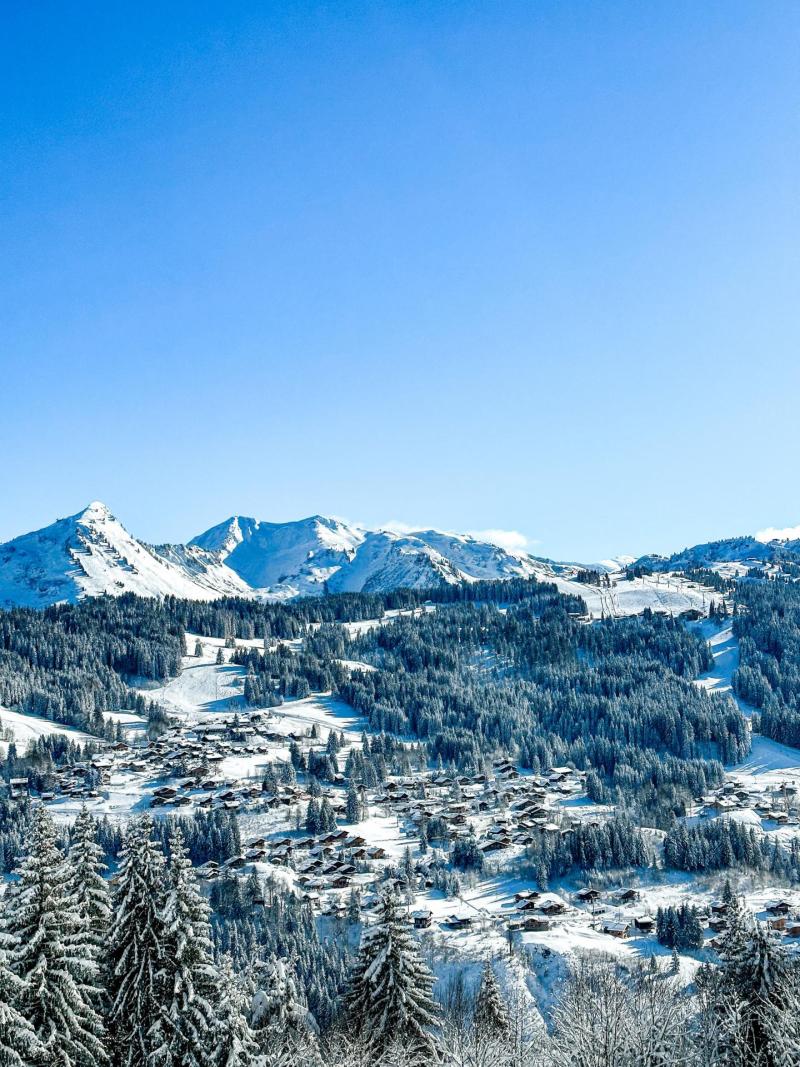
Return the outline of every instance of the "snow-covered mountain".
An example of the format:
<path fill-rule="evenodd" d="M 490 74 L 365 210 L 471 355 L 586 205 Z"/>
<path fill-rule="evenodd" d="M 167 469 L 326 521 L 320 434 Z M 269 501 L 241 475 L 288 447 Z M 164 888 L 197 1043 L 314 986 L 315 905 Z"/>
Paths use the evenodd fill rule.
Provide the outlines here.
<path fill-rule="evenodd" d="M 489 578 L 505 578 L 543 574 L 547 570 L 529 557 L 513 555 L 493 545 L 468 536 L 429 530 L 402 534 L 389 530 L 371 531 L 319 515 L 295 522 L 271 523 L 237 516 L 195 538 L 190 544 L 218 554 L 227 566 L 261 595 L 284 598 L 319 593 L 326 587 L 332 592 L 353 591 L 383 592 L 398 587 L 422 589 L 442 584 Z"/>
<path fill-rule="evenodd" d="M 668 557 L 656 555 L 643 556 L 635 562 L 637 566 L 645 566 L 656 571 L 681 571 L 695 568 L 726 569 L 731 565 L 745 570 L 748 566 L 790 560 L 800 563 L 800 540 L 775 539 L 764 540 L 756 536 L 749 535 L 700 544 L 687 548 Z"/>
<path fill-rule="evenodd" d="M 61 601 L 71 602 L 86 596 L 132 592 L 147 596 L 173 595 L 195 599 L 209 599 L 225 594 L 247 595 L 249 590 L 245 583 L 215 555 L 192 546 L 161 546 L 157 549 L 134 539 L 103 503 L 95 502 L 77 514 L 57 521 L 44 529 L 23 535 L 0 546 L 0 605 L 42 606 Z"/>
<path fill-rule="evenodd" d="M 60 601 L 72 602 L 87 596 L 132 592 L 146 596 L 172 595 L 193 599 L 211 599 L 224 595 L 284 598 L 333 591 L 385 591 L 397 587 L 428 588 L 444 582 L 537 575 L 547 578 L 550 569 L 526 556 L 517 556 L 471 537 L 429 530 L 410 534 L 367 530 L 319 515 L 295 522 L 272 523 L 236 516 L 208 530 L 185 545 L 150 545 L 133 537 L 103 503 L 95 502 L 79 513 L 0 545 L 0 606 L 41 606 Z"/>
<path fill-rule="evenodd" d="M 273 523 L 240 516 L 231 517 L 184 544 L 150 545 L 132 536 L 103 503 L 95 502 L 79 513 L 0 545 L 0 607 L 18 605 L 39 607 L 62 601 L 73 602 L 87 596 L 131 592 L 146 596 L 165 596 L 207 600 L 227 595 L 276 599 L 349 591 L 384 592 L 397 588 L 423 589 L 466 581 L 533 576 L 556 584 L 560 590 L 583 597 L 592 615 L 637 613 L 647 606 L 679 612 L 704 595 L 683 579 L 679 572 L 705 566 L 729 573 L 742 572 L 755 563 L 772 564 L 788 559 L 800 563 L 800 540 L 743 537 L 699 545 L 668 557 L 646 556 L 636 561 L 658 573 L 672 573 L 672 585 L 653 579 L 621 580 L 619 573 L 632 558 L 620 556 L 588 566 L 616 576 L 611 586 L 595 587 L 577 581 L 582 566 L 510 552 L 476 537 L 428 529 L 403 533 L 388 529 L 371 530 L 319 515 L 293 522 Z"/>

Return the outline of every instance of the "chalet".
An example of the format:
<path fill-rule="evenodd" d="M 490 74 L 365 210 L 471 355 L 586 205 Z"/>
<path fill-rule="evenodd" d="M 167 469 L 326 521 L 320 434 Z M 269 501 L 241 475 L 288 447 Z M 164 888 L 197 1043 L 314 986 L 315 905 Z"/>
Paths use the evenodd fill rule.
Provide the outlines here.
<path fill-rule="evenodd" d="M 655 921 L 653 917 L 648 915 L 643 916 L 638 916 L 634 918 L 633 922 L 635 929 L 643 933 L 650 933 L 654 929 Z"/>
<path fill-rule="evenodd" d="M 708 928 L 715 933 L 721 933 L 727 929 L 727 923 L 723 916 L 712 917 L 708 920 Z"/>
<path fill-rule="evenodd" d="M 769 902 L 765 905 L 765 909 L 771 916 L 787 916 L 791 907 L 790 902 L 783 899 Z"/>
<path fill-rule="evenodd" d="M 514 897 L 515 901 L 529 900 L 530 899 L 539 897 L 540 893 L 536 890 L 529 890 L 522 890 L 516 893 Z"/>
<path fill-rule="evenodd" d="M 485 854 L 505 849 L 511 846 L 512 842 L 506 838 L 499 838 L 488 841 L 480 846 L 480 851 Z"/>
<path fill-rule="evenodd" d="M 563 902 L 558 899 L 550 899 L 539 904 L 539 910 L 546 915 L 555 915 L 564 913 L 566 908 Z"/>
<path fill-rule="evenodd" d="M 617 895 L 617 900 L 622 903 L 630 903 L 639 900 L 640 896 L 639 891 L 633 888 L 626 888 L 619 891 Z"/>
<path fill-rule="evenodd" d="M 516 911 L 531 911 L 537 909 L 539 905 L 535 898 L 523 898 L 516 905 Z"/>
<path fill-rule="evenodd" d="M 577 899 L 585 903 L 593 903 L 601 896 L 598 890 L 591 888 L 585 888 L 578 891 L 576 894 Z"/>
<path fill-rule="evenodd" d="M 22 799 L 29 795 L 29 779 L 25 777 L 10 778 L 9 785 L 10 799 Z"/>
<path fill-rule="evenodd" d="M 601 928 L 602 932 L 619 939 L 627 938 L 630 927 L 630 923 L 626 921 L 607 921 L 602 924 Z"/>
<path fill-rule="evenodd" d="M 526 917 L 521 925 L 523 930 L 528 931 L 540 932 L 549 930 L 552 924 L 549 919 L 539 916 L 531 915 Z"/>
<path fill-rule="evenodd" d="M 413 912 L 412 915 L 413 924 L 416 929 L 424 929 L 431 926 L 432 918 L 432 913 L 429 909 L 424 909 Z"/>
<path fill-rule="evenodd" d="M 787 920 L 785 928 L 785 934 L 790 937 L 800 937 L 800 922 L 793 920 Z"/>
<path fill-rule="evenodd" d="M 449 929 L 454 930 L 469 929 L 473 924 L 473 919 L 471 916 L 457 915 L 454 914 L 447 917 L 443 924 Z"/>

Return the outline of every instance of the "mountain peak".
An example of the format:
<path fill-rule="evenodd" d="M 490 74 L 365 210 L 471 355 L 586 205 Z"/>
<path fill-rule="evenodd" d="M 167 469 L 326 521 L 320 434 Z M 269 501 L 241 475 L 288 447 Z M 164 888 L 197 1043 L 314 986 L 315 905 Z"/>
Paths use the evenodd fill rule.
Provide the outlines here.
<path fill-rule="evenodd" d="M 101 522 L 110 520 L 114 518 L 108 506 L 98 500 L 91 502 L 80 512 L 75 516 L 76 521 L 93 522 Z"/>

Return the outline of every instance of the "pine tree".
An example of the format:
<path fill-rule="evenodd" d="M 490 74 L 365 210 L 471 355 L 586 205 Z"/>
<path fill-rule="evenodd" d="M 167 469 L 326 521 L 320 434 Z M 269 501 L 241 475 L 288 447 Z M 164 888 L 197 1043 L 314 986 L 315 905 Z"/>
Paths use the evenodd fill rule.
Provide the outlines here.
<path fill-rule="evenodd" d="M 234 972 L 231 957 L 227 955 L 222 958 L 218 974 L 218 987 L 219 997 L 211 1051 L 211 1067 L 252 1067 L 258 1055 L 258 1046 L 247 1020 L 248 998 Z"/>
<path fill-rule="evenodd" d="M 490 962 L 485 961 L 481 982 L 476 999 L 473 1024 L 477 1032 L 484 1035 L 492 1035 L 498 1037 L 505 1037 L 509 1035 L 511 1028 L 511 1023 L 508 1010 L 501 993 L 497 980 Z"/>
<path fill-rule="evenodd" d="M 324 796 L 321 803 L 319 816 L 320 832 L 325 833 L 329 833 L 335 831 L 337 827 L 336 817 L 328 797 Z"/>
<path fill-rule="evenodd" d="M 16 1007 L 24 1001 L 25 985 L 8 967 L 4 953 L 0 951 L 0 1067 L 33 1067 L 43 1059 L 43 1050 L 33 1026 Z"/>
<path fill-rule="evenodd" d="M 68 893 L 80 919 L 80 930 L 76 936 L 99 972 L 107 949 L 107 940 L 111 914 L 109 889 L 103 873 L 106 869 L 103 859 L 103 851 L 97 840 L 97 824 L 84 807 L 77 817 L 74 825 L 72 842 L 68 855 Z M 100 1011 L 102 1007 L 103 997 L 101 993 L 95 1000 L 95 1007 Z"/>
<path fill-rule="evenodd" d="M 360 817 L 360 806 L 358 796 L 352 782 L 351 783 L 347 793 L 346 810 L 346 821 L 351 824 L 359 823 Z"/>
<path fill-rule="evenodd" d="M 315 836 L 321 832 L 320 817 L 320 810 L 317 801 L 312 797 L 308 804 L 307 808 L 305 824 L 306 831 L 311 835 Z"/>
<path fill-rule="evenodd" d="M 165 900 L 164 859 L 160 845 L 152 839 L 152 817 L 145 815 L 130 825 L 121 854 L 121 860 L 114 898 L 113 920 L 110 935 L 110 1029 L 114 1037 L 116 1060 L 119 1067 L 151 1067 L 155 1050 L 153 1028 L 160 1018 L 160 1007 L 164 1000 L 166 932 L 163 913 Z"/>
<path fill-rule="evenodd" d="M 420 957 L 415 940 L 401 914 L 395 896 L 388 892 L 382 897 L 379 907 L 377 924 L 362 935 L 362 942 L 346 997 L 349 1014 L 349 1021 L 367 1048 L 377 1057 L 398 1040 L 406 1047 L 413 1062 L 428 1064 L 436 1058 L 436 1044 L 429 1030 L 437 1022 L 438 1010 L 432 998 L 433 976 Z"/>
<path fill-rule="evenodd" d="M 17 1007 L 32 1026 L 43 1048 L 40 1062 L 47 1065 L 102 1065 L 108 1060 L 103 1045 L 103 1022 L 91 1003 L 99 995 L 96 964 L 82 942 L 82 923 L 69 895 L 67 867 L 57 845 L 54 825 L 46 807 L 40 806 L 34 810 L 29 837 L 29 853 L 17 871 L 19 880 L 7 894 L 3 930 L 3 943 L 8 950 L 11 969 L 22 984 L 22 998 Z"/>
<path fill-rule="evenodd" d="M 743 910 L 736 909 L 735 925 L 729 928 L 722 956 L 719 1010 L 724 1033 L 723 1044 L 729 1055 L 739 1056 L 750 1067 L 780 1067 L 797 1062 L 796 1056 L 800 1053 L 800 1030 L 798 978 L 785 950 L 772 933 Z"/>
<path fill-rule="evenodd" d="M 305 1064 L 316 1059 L 317 1046 L 315 1034 L 317 1027 L 302 998 L 294 977 L 284 961 L 273 954 L 260 969 L 257 991 L 253 998 L 251 1010 L 251 1020 L 254 1036 L 271 1067 L 292 1067 L 296 1064 Z"/>
<path fill-rule="evenodd" d="M 153 1028 L 154 1064 L 171 1065 L 175 1067 L 206 1067 L 209 1059 L 217 998 L 216 972 L 212 962 L 212 947 L 210 935 L 210 909 L 197 888 L 180 827 L 175 827 L 170 836 L 170 859 L 168 867 L 168 885 L 163 915 L 165 929 L 163 999 L 158 1020 Z"/>

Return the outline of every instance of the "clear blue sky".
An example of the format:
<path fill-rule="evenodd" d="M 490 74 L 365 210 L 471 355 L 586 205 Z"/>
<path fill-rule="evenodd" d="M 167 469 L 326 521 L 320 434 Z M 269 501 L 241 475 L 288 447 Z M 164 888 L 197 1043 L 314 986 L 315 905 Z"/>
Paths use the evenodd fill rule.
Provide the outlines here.
<path fill-rule="evenodd" d="M 649 3 L 569 0 L 209 3 L 6 5 L 0 55 L 0 360 L 2 364 L 0 540 L 47 523 L 96 498 L 105 500 L 136 535 L 152 540 L 185 539 L 235 511 L 277 521 L 322 511 L 373 524 L 395 519 L 459 530 L 518 529 L 545 555 L 589 559 L 621 551 L 668 550 L 711 537 L 800 522 L 800 5 L 794 0 Z"/>

